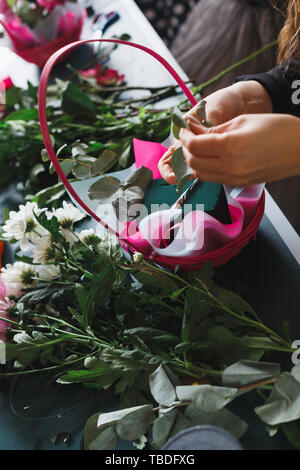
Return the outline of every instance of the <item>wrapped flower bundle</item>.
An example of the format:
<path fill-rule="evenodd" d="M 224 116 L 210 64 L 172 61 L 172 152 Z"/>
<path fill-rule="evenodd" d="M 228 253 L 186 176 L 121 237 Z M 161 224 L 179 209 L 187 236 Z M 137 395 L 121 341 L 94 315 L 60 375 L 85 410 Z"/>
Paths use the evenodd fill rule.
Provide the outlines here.
<path fill-rule="evenodd" d="M 86 14 L 85 10 L 79 2 L 62 0 L 35 0 L 31 1 L 23 0 L 0 0 L 0 14 L 2 14 L 2 18 L 1 22 L 13 44 L 13 50 L 20 56 L 27 61 L 42 67 L 50 56 L 57 50 L 70 42 L 79 39 Z"/>

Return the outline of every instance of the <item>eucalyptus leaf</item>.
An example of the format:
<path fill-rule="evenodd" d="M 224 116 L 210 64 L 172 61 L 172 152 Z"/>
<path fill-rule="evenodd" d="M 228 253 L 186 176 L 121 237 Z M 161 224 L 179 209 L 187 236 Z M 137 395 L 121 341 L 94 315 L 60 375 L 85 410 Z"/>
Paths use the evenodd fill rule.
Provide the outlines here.
<path fill-rule="evenodd" d="M 215 412 L 207 412 L 201 409 L 194 405 L 188 405 L 184 415 L 191 421 L 192 426 L 210 425 L 220 427 L 234 436 L 239 439 L 243 436 L 246 431 L 248 427 L 247 423 L 241 419 L 229 410 L 225 408 L 219 410 Z"/>
<path fill-rule="evenodd" d="M 141 406 L 122 417 L 116 424 L 116 429 L 117 433 L 121 439 L 130 441 L 135 440 L 141 437 L 148 429 L 153 419 L 153 408 L 151 404 Z"/>
<path fill-rule="evenodd" d="M 102 177 L 90 186 L 88 193 L 91 200 L 97 200 L 103 203 L 109 203 L 112 197 L 119 189 L 121 183 L 118 179 L 114 177 L 110 177 L 109 179 Z"/>
<path fill-rule="evenodd" d="M 283 372 L 276 380 L 271 393 L 264 405 L 255 408 L 256 414 L 266 423 L 272 426 L 300 419 L 300 382 L 291 374 L 287 372 Z"/>
<path fill-rule="evenodd" d="M 98 450 L 96 451 L 103 450 L 114 450 L 116 447 L 117 438 L 117 434 L 114 428 L 115 427 L 108 427 L 98 434 L 98 435 L 93 441 L 88 444 L 87 450 Z"/>
<path fill-rule="evenodd" d="M 71 172 L 74 166 L 74 162 L 72 161 L 62 161 L 60 164 L 61 167 L 65 175 L 68 176 Z"/>
<path fill-rule="evenodd" d="M 199 385 L 195 386 L 176 386 L 176 393 L 179 400 L 184 401 L 190 401 L 196 406 L 208 412 L 212 412 L 217 411 L 221 409 L 234 399 L 238 392 L 237 388 L 232 388 L 222 387 L 207 385 Z"/>
<path fill-rule="evenodd" d="M 183 189 L 186 184 L 193 175 L 193 172 L 190 167 L 189 167 L 187 162 L 183 153 L 182 147 L 178 147 L 175 151 L 172 157 L 172 159 L 171 163 L 173 171 L 174 171 L 177 182 L 177 193 L 180 193 Z"/>
<path fill-rule="evenodd" d="M 94 441 L 99 434 L 99 430 L 97 426 L 97 424 L 100 413 L 95 413 L 88 419 L 85 425 L 84 432 L 84 449 L 88 451 L 90 443 Z"/>
<path fill-rule="evenodd" d="M 130 187 L 135 187 L 137 186 L 145 193 L 146 190 L 153 178 L 153 174 L 151 170 L 146 167 L 142 166 L 137 169 L 127 178 L 123 181 L 122 182 L 122 186 L 126 189 Z"/>
<path fill-rule="evenodd" d="M 203 126 L 208 127 L 212 127 L 212 123 L 209 121 L 207 121 L 206 110 L 207 101 L 203 100 L 198 103 L 196 108 L 197 110 L 197 114 L 201 120 Z"/>
<path fill-rule="evenodd" d="M 179 382 L 177 378 L 170 370 L 165 364 L 161 364 L 151 375 L 149 379 L 150 390 L 155 400 L 160 404 L 166 406 L 171 406 L 177 398 L 176 391 L 176 386 Z"/>
<path fill-rule="evenodd" d="M 191 422 L 189 418 L 181 411 L 177 409 L 177 411 L 174 425 L 173 426 L 170 435 L 170 437 L 172 437 L 176 435 L 180 432 L 190 427 L 191 426 Z"/>
<path fill-rule="evenodd" d="M 183 114 L 178 108 L 175 108 L 173 112 L 172 119 L 172 132 L 175 138 L 179 140 L 179 133 L 182 128 L 185 128 L 190 129 L 188 122 L 184 119 Z"/>
<path fill-rule="evenodd" d="M 123 420 L 121 426 L 117 431 L 122 439 L 121 435 L 125 435 L 122 433 L 127 433 L 128 426 L 130 427 L 129 423 L 133 424 L 134 418 L 138 424 L 133 433 L 140 432 L 140 429 L 144 427 L 147 422 L 147 428 L 150 423 L 150 415 L 152 417 L 152 405 L 148 404 L 146 405 L 138 406 L 120 410 L 107 413 L 101 413 L 98 418 L 97 424 L 98 430 L 102 430 L 108 426 L 112 426 L 119 423 Z M 143 434 L 146 431 L 142 431 L 136 438 Z M 127 416 L 127 420 L 123 419 Z"/>
<path fill-rule="evenodd" d="M 94 173 L 104 173 L 114 166 L 113 165 L 116 163 L 117 157 L 117 153 L 111 150 L 104 150 L 100 156 L 93 165 L 93 169 Z"/>
<path fill-rule="evenodd" d="M 152 430 L 153 436 L 153 442 L 156 448 L 160 449 L 168 439 L 169 437 L 177 415 L 177 410 L 175 409 L 165 413 L 159 417 L 154 421 Z"/>
<path fill-rule="evenodd" d="M 223 373 L 222 382 L 223 386 L 240 388 L 246 385 L 252 384 L 266 380 L 270 378 L 279 376 L 280 372 L 280 365 L 276 363 L 258 362 L 250 361 L 246 360 L 242 360 L 226 368 Z"/>

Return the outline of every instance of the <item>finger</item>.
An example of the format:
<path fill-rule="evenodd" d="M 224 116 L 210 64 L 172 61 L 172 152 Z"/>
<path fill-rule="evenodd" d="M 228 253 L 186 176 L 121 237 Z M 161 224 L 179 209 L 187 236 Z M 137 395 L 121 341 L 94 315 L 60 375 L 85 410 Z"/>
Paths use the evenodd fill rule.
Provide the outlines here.
<path fill-rule="evenodd" d="M 191 154 L 183 146 L 183 152 L 188 163 L 188 164 L 192 170 L 196 171 L 200 174 L 204 174 L 209 173 L 213 174 L 220 175 L 224 173 L 224 163 L 218 157 L 210 156 L 201 156 L 201 157 Z"/>
<path fill-rule="evenodd" d="M 158 164 L 158 168 L 161 174 L 162 178 L 166 180 L 169 184 L 176 184 L 177 182 L 171 163 L 172 157 L 174 153 L 175 149 L 175 147 L 170 147 L 160 160 Z"/>
<path fill-rule="evenodd" d="M 207 133 L 207 128 L 201 124 L 198 120 L 192 117 L 188 117 L 187 121 L 189 125 L 191 131 L 196 135 L 200 135 L 206 133 Z"/>
<path fill-rule="evenodd" d="M 194 135 L 190 130 L 186 129 L 182 129 L 180 133 L 180 139 L 183 145 L 192 155 L 205 156 L 222 156 L 227 154 L 227 143 L 228 139 L 227 134 L 221 134 L 213 132 L 212 127 L 208 133 L 203 134 L 199 135 Z"/>

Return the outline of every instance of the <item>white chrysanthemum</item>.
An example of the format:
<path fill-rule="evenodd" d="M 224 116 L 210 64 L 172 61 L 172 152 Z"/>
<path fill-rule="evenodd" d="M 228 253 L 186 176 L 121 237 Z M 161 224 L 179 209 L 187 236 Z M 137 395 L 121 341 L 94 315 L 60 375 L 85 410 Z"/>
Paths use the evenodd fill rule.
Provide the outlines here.
<path fill-rule="evenodd" d="M 50 261 L 54 260 L 55 256 L 55 249 L 52 244 L 52 239 L 51 235 L 47 235 L 41 238 L 40 238 L 35 241 L 35 248 L 33 251 L 33 257 L 34 255 L 33 262 L 36 263 L 41 264 L 45 264 Z"/>
<path fill-rule="evenodd" d="M 33 278 L 37 277 L 38 274 L 35 266 L 30 265 L 22 262 L 16 262 L 13 264 L 7 264 L 5 268 L 2 269 L 1 277 L 7 285 L 14 285 L 16 289 L 20 289 L 28 287 L 32 287 L 35 283 L 35 281 Z"/>
<path fill-rule="evenodd" d="M 100 238 L 98 237 L 93 229 L 87 229 L 85 230 L 84 230 L 79 233 L 79 237 L 85 244 L 90 245 L 96 245 L 100 242 Z"/>
<path fill-rule="evenodd" d="M 42 281 L 43 279 L 46 280 L 53 279 L 59 277 L 61 273 L 60 268 L 59 266 L 49 265 L 43 265 L 38 268 L 39 277 Z"/>
<path fill-rule="evenodd" d="M 26 251 L 29 247 L 29 242 L 33 242 L 47 231 L 36 221 L 33 211 L 38 215 L 43 211 L 37 207 L 36 203 L 27 202 L 25 206 L 20 204 L 19 208 L 19 212 L 11 211 L 9 215 L 9 219 L 5 222 L 3 237 L 10 239 L 15 239 L 20 241 L 20 246 L 21 250 Z"/>
<path fill-rule="evenodd" d="M 80 211 L 72 204 L 68 203 L 65 201 L 63 201 L 63 207 L 59 208 L 54 211 L 54 214 L 57 218 L 60 224 L 63 229 L 70 229 L 72 228 L 74 223 L 81 220 L 85 217 L 85 214 L 84 214 Z"/>
<path fill-rule="evenodd" d="M 77 237 L 75 235 L 72 230 L 62 228 L 61 231 L 61 232 L 65 239 L 70 245 L 71 246 L 76 242 L 78 241 Z"/>

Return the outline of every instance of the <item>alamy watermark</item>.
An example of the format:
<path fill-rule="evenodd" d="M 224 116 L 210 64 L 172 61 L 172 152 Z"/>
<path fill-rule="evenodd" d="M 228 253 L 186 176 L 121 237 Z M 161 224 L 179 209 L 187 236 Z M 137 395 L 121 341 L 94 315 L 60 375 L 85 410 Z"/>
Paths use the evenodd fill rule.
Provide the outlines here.
<path fill-rule="evenodd" d="M 295 340 L 292 344 L 292 348 L 296 350 L 295 351 L 292 355 L 292 363 L 295 365 L 300 365 L 300 340 Z"/>
<path fill-rule="evenodd" d="M 140 203 L 133 204 L 129 206 L 126 200 L 118 200 L 117 207 L 110 204 L 102 204 L 97 208 L 96 215 L 116 232 L 118 233 L 120 239 L 125 239 L 129 237 L 135 237 L 139 228 L 144 238 L 158 244 L 160 241 L 164 240 L 170 243 L 176 238 L 177 241 L 181 240 L 183 243 L 190 251 L 202 249 L 204 245 L 204 204 L 198 204 L 194 205 L 185 203 L 182 207 L 176 208 L 167 204 L 152 204 L 149 213 L 148 209 L 144 204 Z"/>
<path fill-rule="evenodd" d="M 300 80 L 294 80 L 292 84 L 292 89 L 295 90 L 292 94 L 292 103 L 295 105 L 299 105 L 300 103 Z"/>
<path fill-rule="evenodd" d="M 0 340 L 0 365 L 2 364 L 6 364 L 6 351 L 5 344 L 4 342 Z"/>

